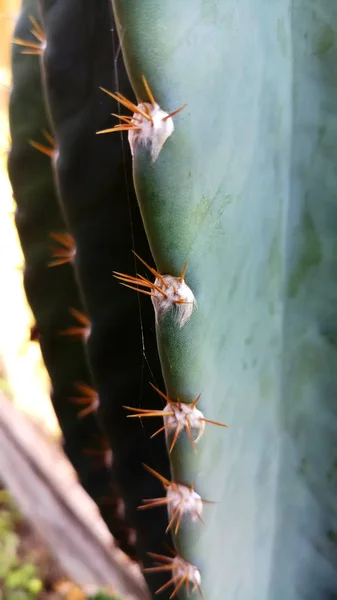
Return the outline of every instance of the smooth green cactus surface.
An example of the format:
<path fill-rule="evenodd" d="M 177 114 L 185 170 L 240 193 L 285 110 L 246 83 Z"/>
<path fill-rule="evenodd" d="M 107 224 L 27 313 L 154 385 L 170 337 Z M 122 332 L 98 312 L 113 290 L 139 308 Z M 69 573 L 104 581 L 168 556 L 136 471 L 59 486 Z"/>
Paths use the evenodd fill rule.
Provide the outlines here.
<path fill-rule="evenodd" d="M 113 0 L 125 62 L 139 102 L 150 102 L 141 78 L 144 74 L 157 104 L 169 113 L 187 104 L 173 119 L 175 130 L 165 142 L 155 162 L 149 144 L 134 144 L 134 182 L 148 238 L 159 274 L 180 275 L 187 260 L 186 282 L 196 296 L 197 306 L 183 328 L 175 321 L 176 306 L 158 321 L 157 336 L 167 393 L 171 399 L 191 403 L 200 395 L 198 406 L 206 418 L 230 425 L 227 430 L 208 423 L 194 452 L 186 431 L 181 432 L 171 455 L 172 481 L 194 487 L 202 498 L 216 501 L 203 509 L 205 525 L 184 515 L 175 540 L 177 551 L 200 570 L 202 590 L 205 600 L 332 600 L 337 597 L 337 95 L 337 5 L 330 0 L 266 1 L 198 0 Z M 184 585 L 177 595 L 188 598 Z M 167 426 L 169 445 L 172 437 Z"/>

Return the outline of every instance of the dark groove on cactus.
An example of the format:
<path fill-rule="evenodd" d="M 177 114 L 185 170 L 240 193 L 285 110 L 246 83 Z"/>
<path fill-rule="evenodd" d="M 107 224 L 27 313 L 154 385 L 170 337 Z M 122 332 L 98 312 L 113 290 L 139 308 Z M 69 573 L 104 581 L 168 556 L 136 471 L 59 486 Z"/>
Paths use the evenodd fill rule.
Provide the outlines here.
<path fill-rule="evenodd" d="M 52 389 L 51 398 L 62 431 L 64 449 L 75 469 L 83 486 L 98 504 L 100 497 L 112 497 L 117 506 L 119 493 L 109 468 L 97 464 L 83 451 L 88 444 L 94 447 L 101 431 L 94 414 L 87 415 L 85 419 L 78 419 L 78 407 L 71 401 L 76 380 L 91 385 L 91 379 L 83 344 L 58 334 L 58 330 L 68 329 L 72 318 L 68 311 L 69 304 L 82 310 L 77 286 L 71 264 L 48 269 L 52 254 L 50 248 L 52 240 L 49 236 L 51 232 L 64 231 L 66 226 L 58 202 L 51 164 L 48 158 L 54 150 L 51 136 L 47 133 L 50 129 L 44 106 L 39 61 L 38 52 L 29 52 L 30 57 L 14 42 L 12 53 L 13 87 L 10 98 L 9 117 L 12 141 L 8 162 L 9 175 L 17 208 L 15 218 L 20 241 L 25 259 L 24 278 L 25 291 L 36 322 L 29 336 L 40 343 L 43 357 L 50 377 Z M 134 546 L 128 542 L 127 526 L 116 513 L 112 503 L 109 509 L 105 504 L 99 507 L 103 516 L 122 549 L 134 557 Z M 38 25 L 35 20 L 36 9 L 34 0 L 24 0 L 14 34 L 18 38 L 29 41 L 32 21 L 38 32 Z M 29 142 L 41 138 L 42 131 L 47 142 L 52 144 L 51 152 L 46 151 L 38 142 Z"/>
<path fill-rule="evenodd" d="M 154 394 L 144 382 L 151 380 L 160 386 L 162 379 L 156 344 L 152 307 L 117 284 L 112 275 L 112 269 L 129 272 L 136 267 L 130 251 L 132 247 L 150 262 L 151 258 L 132 184 L 131 163 L 127 147 L 119 136 L 97 136 L 95 132 L 108 127 L 112 112 L 118 112 L 118 106 L 98 88 L 118 87 L 121 93 L 130 96 L 132 92 L 122 62 L 109 0 L 94 3 L 90 0 L 43 0 L 40 5 L 47 42 L 43 58 L 45 87 L 59 151 L 56 168 L 61 200 L 76 246 L 75 266 L 92 328 L 87 347 L 100 401 L 98 412 L 111 442 L 113 453 L 113 472 L 122 489 L 126 514 L 136 532 L 138 553 L 145 566 L 149 565 L 148 551 L 162 551 L 163 534 L 168 523 L 165 509 L 158 509 L 155 521 L 148 513 L 136 510 L 143 498 L 160 494 L 161 484 L 142 468 L 143 461 L 169 477 L 169 467 L 164 437 L 159 436 L 152 442 L 153 424 L 127 419 L 122 405 L 148 408 L 153 405 Z M 167 579 L 161 577 L 156 581 L 149 578 L 151 589 L 155 590 Z M 117 68 L 114 85 L 113 59 Z"/>

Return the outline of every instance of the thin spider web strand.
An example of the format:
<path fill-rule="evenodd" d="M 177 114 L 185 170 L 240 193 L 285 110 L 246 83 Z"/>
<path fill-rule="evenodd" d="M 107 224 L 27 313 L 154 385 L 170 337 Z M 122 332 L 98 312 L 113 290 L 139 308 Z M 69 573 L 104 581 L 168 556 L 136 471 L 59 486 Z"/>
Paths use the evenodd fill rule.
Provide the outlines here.
<path fill-rule="evenodd" d="M 156 380 L 146 355 L 144 329 L 142 317 L 140 298 L 140 294 L 138 291 L 137 295 L 140 327 L 142 350 L 142 357 L 141 380 L 139 396 L 139 407 L 143 407 L 141 402 L 144 385 L 144 381 L 145 361 L 146 363 L 153 381 L 157 385 Z M 127 175 L 126 160 L 125 156 L 126 152 L 123 133 L 121 131 L 120 136 L 122 148 L 124 174 L 128 208 L 130 222 L 130 226 L 132 245 L 133 250 L 135 251 L 135 240 L 131 206 L 130 193 Z M 119 40 L 118 47 L 116 48 L 114 35 L 112 34 L 114 62 L 114 84 L 118 92 L 120 91 L 118 71 L 117 65 L 119 56 L 121 52 L 121 40 Z M 134 265 L 135 271 L 137 268 L 136 257 L 133 255 Z M 145 435 L 145 428 L 142 419 L 140 419 L 144 433 Z M 121 108 L 118 102 L 118 114 L 121 114 Z"/>

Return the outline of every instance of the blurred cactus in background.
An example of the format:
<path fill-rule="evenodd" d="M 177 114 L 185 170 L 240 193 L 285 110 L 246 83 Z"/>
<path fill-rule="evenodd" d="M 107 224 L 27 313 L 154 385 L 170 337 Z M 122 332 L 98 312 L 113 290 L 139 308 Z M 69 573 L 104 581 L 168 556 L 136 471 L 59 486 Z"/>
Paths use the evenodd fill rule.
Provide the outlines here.
<path fill-rule="evenodd" d="M 83 486 L 97 502 L 112 532 L 125 550 L 131 551 L 127 532 L 122 530 L 120 509 L 121 499 L 117 497 L 110 466 L 106 461 L 106 450 L 104 446 L 104 435 L 95 416 L 95 393 L 83 342 L 85 335 L 84 329 L 71 327 L 80 318 L 83 326 L 82 307 L 72 265 L 74 256 L 72 236 L 68 232 L 58 202 L 52 167 L 56 151 L 44 105 L 39 62 L 39 56 L 44 34 L 37 20 L 38 16 L 35 1 L 25 0 L 15 28 L 12 59 L 13 81 L 9 110 L 12 144 L 8 161 L 8 169 L 16 204 L 16 224 L 25 259 L 24 284 L 28 299 L 36 320 L 36 331 L 51 381 L 53 403 L 64 438 L 64 449 L 76 470 Z"/>

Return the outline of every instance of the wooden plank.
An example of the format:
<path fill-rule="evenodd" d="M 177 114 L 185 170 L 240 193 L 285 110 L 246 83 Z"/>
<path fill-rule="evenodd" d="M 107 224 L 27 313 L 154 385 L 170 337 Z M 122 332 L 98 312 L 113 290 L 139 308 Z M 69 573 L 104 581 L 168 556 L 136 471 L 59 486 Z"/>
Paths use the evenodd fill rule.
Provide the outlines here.
<path fill-rule="evenodd" d="M 0 392 L 0 477 L 8 488 L 25 517 L 30 521 L 47 544 L 66 573 L 79 585 L 110 586 L 117 593 L 131 600 L 150 600 L 150 595 L 144 579 L 138 566 L 133 562 L 116 546 L 108 529 L 99 514 L 97 507 L 78 482 L 71 467 L 63 453 L 39 431 L 29 418 L 21 413 Z"/>

